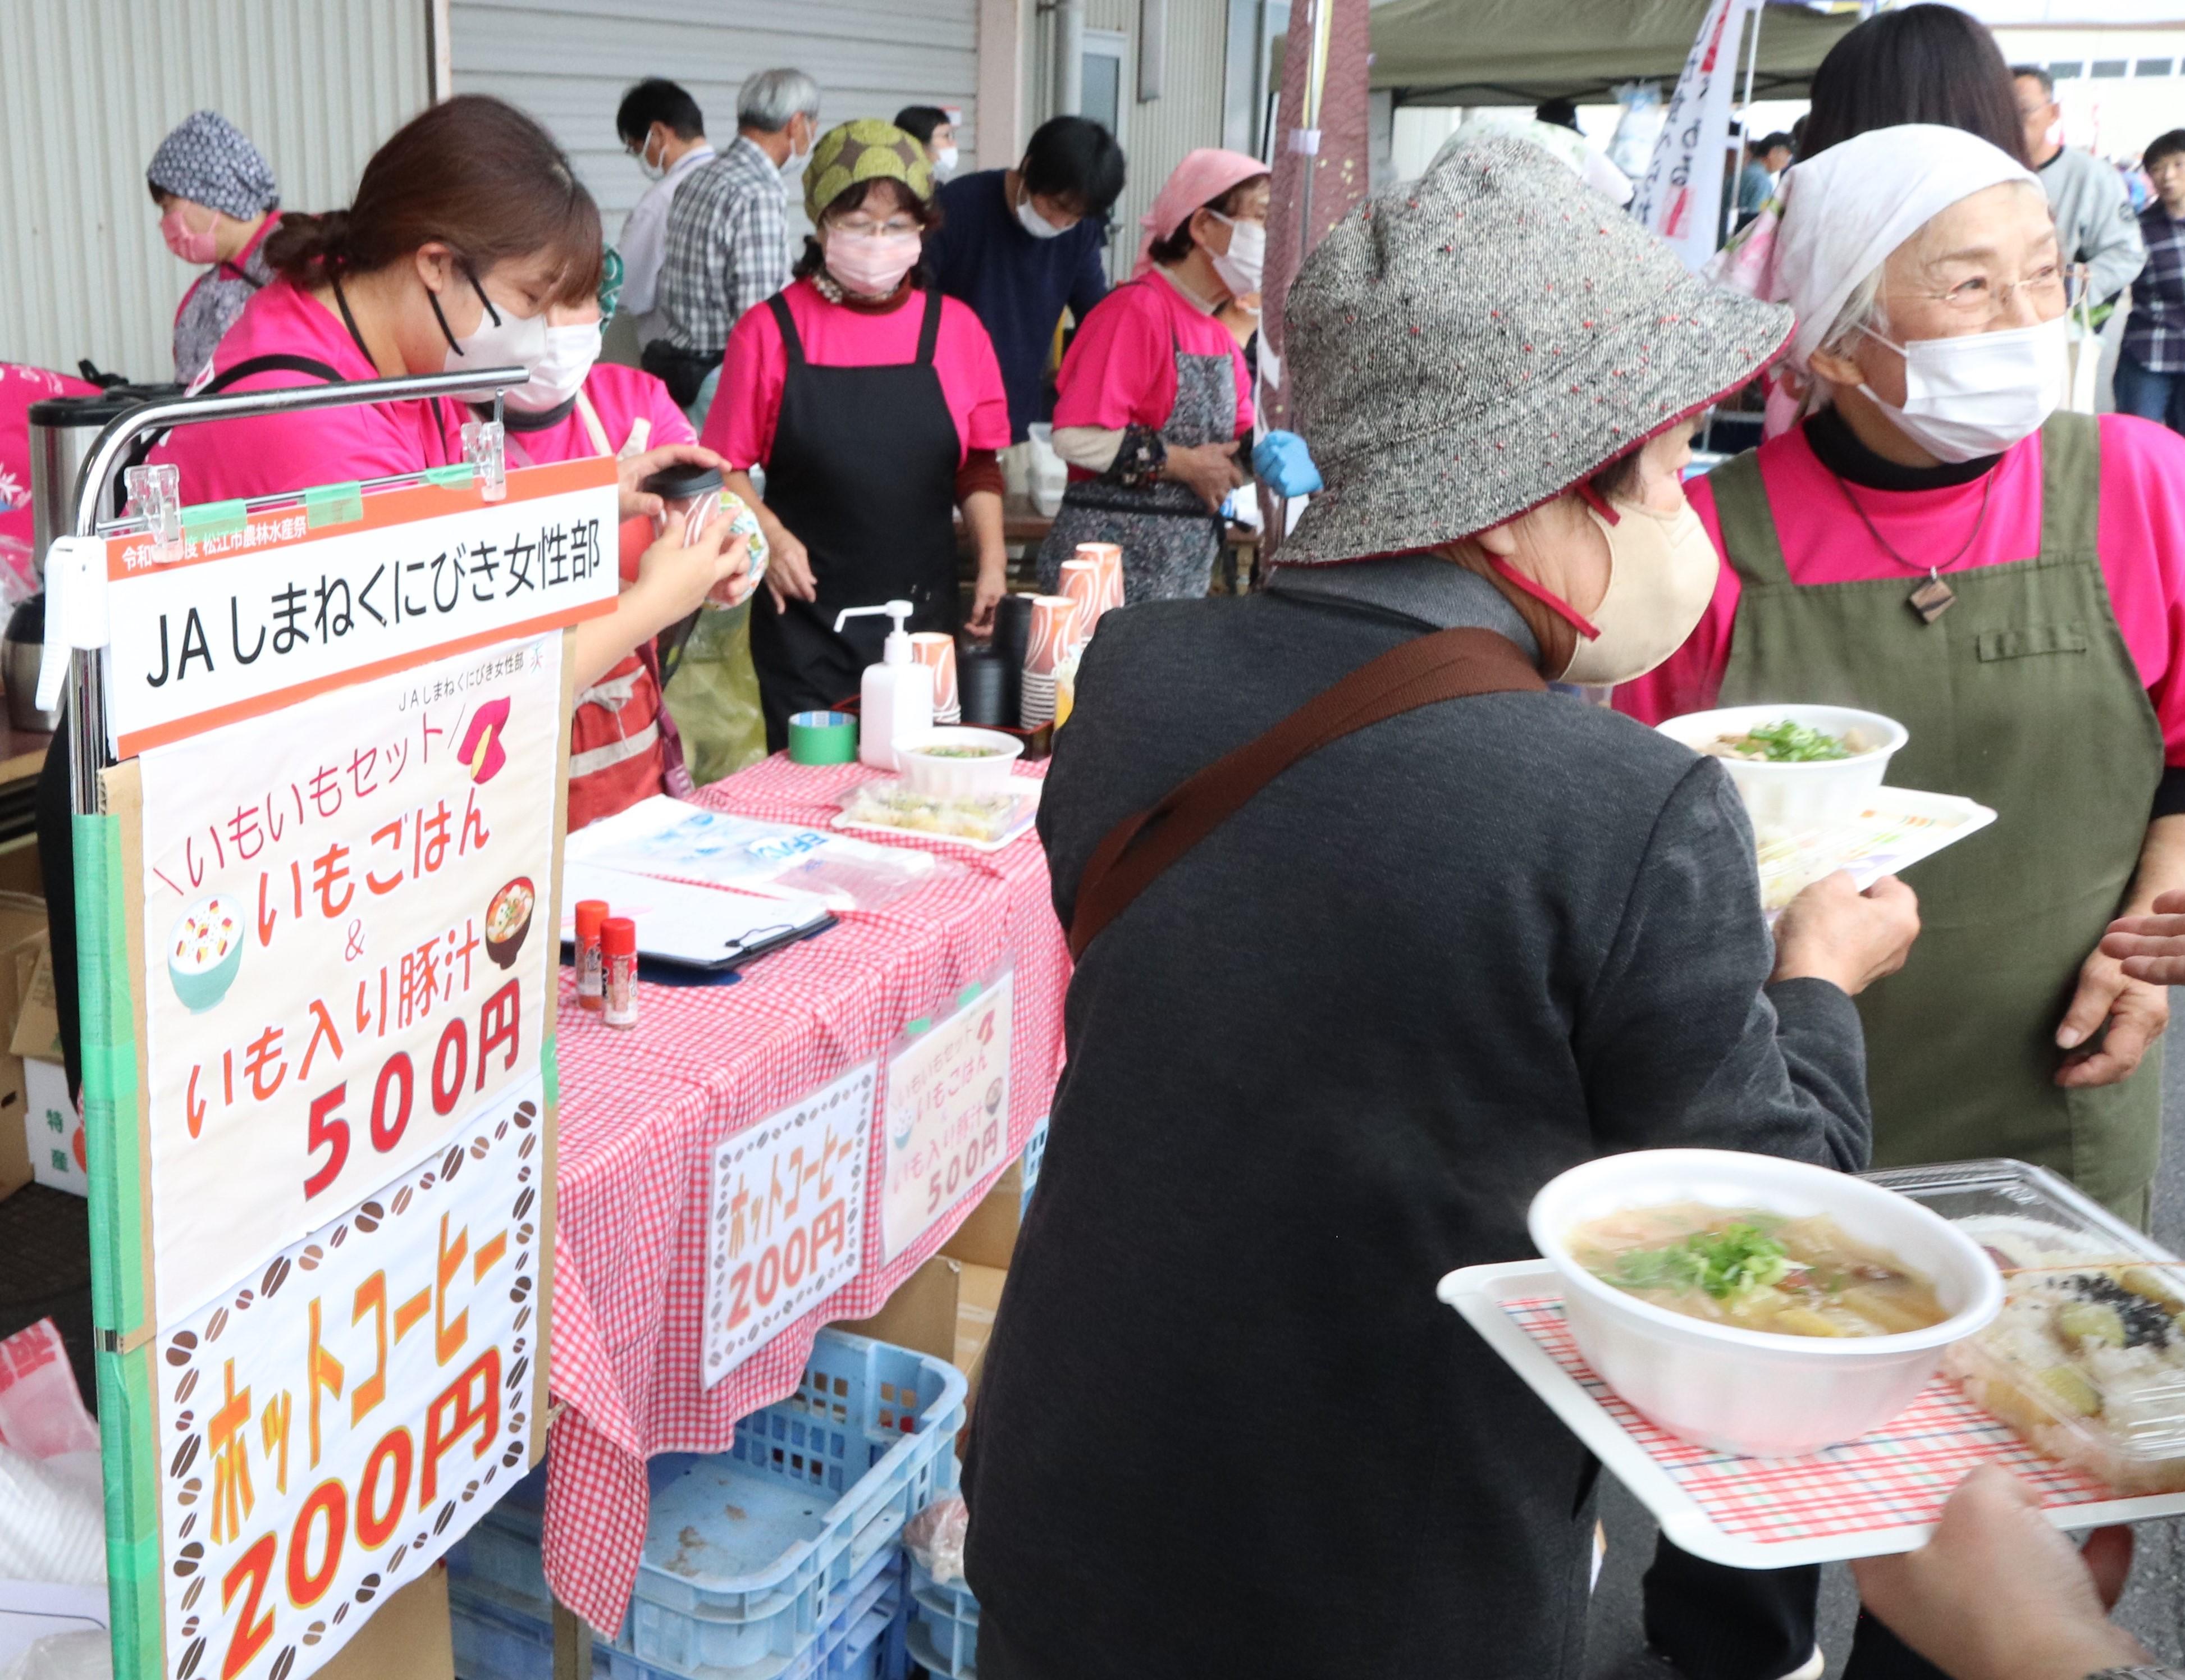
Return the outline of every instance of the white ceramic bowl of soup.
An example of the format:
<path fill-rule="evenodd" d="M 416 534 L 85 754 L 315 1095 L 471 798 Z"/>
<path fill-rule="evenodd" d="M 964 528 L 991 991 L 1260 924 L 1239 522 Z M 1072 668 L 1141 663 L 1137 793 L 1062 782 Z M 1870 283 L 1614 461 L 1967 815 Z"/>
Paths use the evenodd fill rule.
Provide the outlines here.
<path fill-rule="evenodd" d="M 1985 1328 L 2003 1307 L 2003 1280 L 1981 1246 L 1948 1222 L 1906 1196 L 1844 1173 L 1772 1156 L 1709 1150 L 1658 1150 L 1605 1156 L 1563 1173 L 1538 1192 L 1528 1215 L 1531 1236 L 1562 1280 L 1567 1319 L 1579 1352 L 1611 1389 L 1659 1427 L 1686 1442 L 1763 1459 L 1802 1455 L 1856 1438 L 1890 1421 L 1914 1401 L 1936 1372 L 1948 1346 Z M 1828 1215 L 1848 1238 L 1926 1279 L 1947 1317 L 1924 1330 L 1867 1336 L 1822 1337 L 1763 1332 L 1686 1316 L 1608 1283 L 1575 1263 L 1568 1241 L 1592 1221 L 1629 1210 L 1692 1202 L 1727 1210 L 1752 1209 L 1788 1218 Z"/>
<path fill-rule="evenodd" d="M 1013 767 L 1023 750 L 1020 740 L 1003 732 L 971 726 L 946 725 L 899 737 L 895 743 L 898 765 L 908 787 L 915 792 L 939 798 L 977 798 L 1009 792 Z"/>
<path fill-rule="evenodd" d="M 1763 704 L 1713 709 L 1667 720 L 1658 731 L 1702 753 L 1710 750 L 1725 736 L 1736 736 L 1755 727 L 1788 720 L 1839 737 L 1852 751 L 1844 759 L 1776 762 L 1724 757 L 1720 759 L 1743 800 L 1757 832 L 1795 831 L 1819 827 L 1849 818 L 1881 786 L 1891 759 L 1909 739 L 1904 725 L 1882 714 L 1848 708 L 1803 704 Z"/>

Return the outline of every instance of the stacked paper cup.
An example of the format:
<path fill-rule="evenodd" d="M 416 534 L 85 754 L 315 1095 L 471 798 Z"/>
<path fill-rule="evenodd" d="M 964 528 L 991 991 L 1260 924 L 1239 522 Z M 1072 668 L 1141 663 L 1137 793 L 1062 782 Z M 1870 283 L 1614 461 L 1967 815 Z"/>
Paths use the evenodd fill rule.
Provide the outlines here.
<path fill-rule="evenodd" d="M 1081 546 L 1077 557 L 1064 562 L 1060 569 L 1059 589 L 1061 595 L 1076 603 L 1071 635 L 1072 645 L 1081 645 L 1089 639 L 1104 609 L 1104 581 L 1099 575 L 1098 561 L 1087 556 Z"/>
<path fill-rule="evenodd" d="M 919 632 L 911 636 L 913 659 L 932 668 L 933 720 L 937 725 L 956 725 L 962 720 L 957 671 L 955 640 L 953 635 L 941 632 Z"/>
<path fill-rule="evenodd" d="M 1057 668 L 1076 640 L 1075 624 L 1077 603 L 1065 595 L 1031 596 L 1031 617 L 1020 687 L 1020 727 L 1036 729 L 1052 722 L 1054 713 Z"/>
<path fill-rule="evenodd" d="M 1078 544 L 1075 552 L 1077 558 L 1092 560 L 1096 563 L 1101 584 L 1098 613 L 1103 614 L 1126 604 L 1120 549 L 1118 545 L 1104 543 Z M 1091 625 L 1081 625 L 1083 633 L 1089 637 Z"/>

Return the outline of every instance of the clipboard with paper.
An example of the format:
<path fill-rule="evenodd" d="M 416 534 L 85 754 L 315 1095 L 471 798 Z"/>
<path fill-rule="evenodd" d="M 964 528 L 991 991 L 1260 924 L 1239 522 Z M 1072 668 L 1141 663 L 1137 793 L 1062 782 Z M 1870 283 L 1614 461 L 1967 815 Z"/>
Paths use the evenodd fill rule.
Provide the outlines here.
<path fill-rule="evenodd" d="M 573 935 L 575 904 L 583 899 L 604 899 L 616 916 L 629 917 L 635 924 L 640 959 L 715 972 L 731 969 L 834 926 L 836 919 L 826 902 L 809 894 L 792 893 L 767 897 L 638 874 L 571 860 L 563 871 L 562 938 L 567 943 Z"/>

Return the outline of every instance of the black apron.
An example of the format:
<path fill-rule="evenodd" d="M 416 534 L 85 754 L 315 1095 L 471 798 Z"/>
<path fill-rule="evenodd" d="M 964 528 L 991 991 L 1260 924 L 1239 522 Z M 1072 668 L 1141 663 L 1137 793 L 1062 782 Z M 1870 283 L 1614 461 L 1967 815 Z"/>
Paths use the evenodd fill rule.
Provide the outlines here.
<path fill-rule="evenodd" d="M 780 522 L 806 546 L 817 586 L 817 602 L 792 601 L 780 609 L 763 588 L 754 599 L 750 638 L 770 752 L 785 745 L 787 718 L 796 712 L 828 708 L 859 692 L 863 668 L 880 660 L 890 622 L 880 614 L 852 620 L 840 636 L 833 627 L 841 609 L 907 598 L 914 606 L 910 630 L 954 632 L 959 616 L 953 511 L 961 441 L 933 364 L 942 294 L 927 292 L 916 358 L 906 364 L 835 367 L 808 363 L 785 297 L 778 294 L 768 302 L 782 335 L 788 364 L 767 473 L 766 501 Z"/>

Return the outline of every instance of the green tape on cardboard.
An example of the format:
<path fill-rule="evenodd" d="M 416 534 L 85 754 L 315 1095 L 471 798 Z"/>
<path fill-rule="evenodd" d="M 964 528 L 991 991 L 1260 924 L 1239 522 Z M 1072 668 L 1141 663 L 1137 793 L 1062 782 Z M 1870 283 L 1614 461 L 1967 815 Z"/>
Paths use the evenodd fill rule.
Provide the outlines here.
<path fill-rule="evenodd" d="M 360 521 L 364 518 L 360 480 L 321 486 L 305 490 L 303 495 L 307 529 L 316 529 L 322 527 Z"/>
<path fill-rule="evenodd" d="M 427 469 L 423 475 L 426 482 L 438 486 L 461 489 L 468 488 L 474 480 L 474 468 L 471 463 L 465 462 Z"/>
<path fill-rule="evenodd" d="M 94 1323 L 126 1336 L 142 1324 L 145 1313 L 141 1212 L 143 1181 L 134 1012 L 128 966 L 120 818 L 79 814 L 71 818 L 75 880 L 85 1134 L 89 1196 Z"/>
<path fill-rule="evenodd" d="M 975 982 L 967 985 L 958 994 L 956 1002 L 958 1009 L 967 1005 L 980 995 L 982 988 L 979 983 Z"/>
<path fill-rule="evenodd" d="M 931 1016 L 918 1017 L 907 1022 L 904 1028 L 906 1035 L 914 1036 L 930 1029 L 932 1024 Z"/>
<path fill-rule="evenodd" d="M 550 1026 L 542 1053 L 542 1076 L 545 1100 L 550 1107 L 558 1105 L 558 1057 L 556 1036 Z"/>
<path fill-rule="evenodd" d="M 247 505 L 243 500 L 233 499 L 183 507 L 182 514 L 182 530 L 186 540 L 195 540 L 242 533 L 247 523 Z"/>

